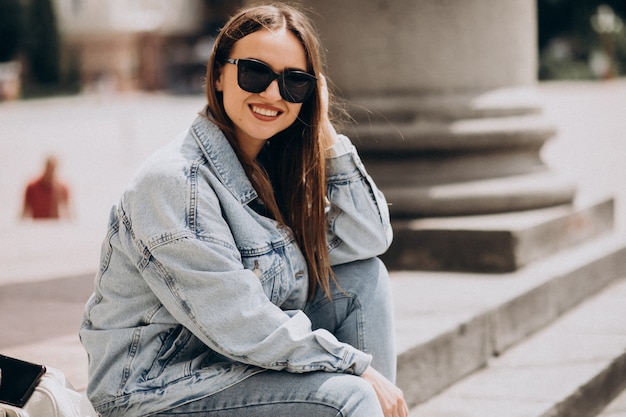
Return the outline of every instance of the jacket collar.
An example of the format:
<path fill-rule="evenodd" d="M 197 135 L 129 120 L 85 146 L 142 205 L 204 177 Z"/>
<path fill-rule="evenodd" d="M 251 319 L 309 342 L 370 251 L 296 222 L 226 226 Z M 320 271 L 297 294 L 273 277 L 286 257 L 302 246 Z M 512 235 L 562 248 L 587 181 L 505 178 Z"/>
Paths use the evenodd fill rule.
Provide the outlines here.
<path fill-rule="evenodd" d="M 198 144 L 213 171 L 219 180 L 233 195 L 241 204 L 247 204 L 258 197 L 232 147 L 221 130 L 205 116 L 201 115 L 196 118 L 191 127 L 191 133 Z"/>

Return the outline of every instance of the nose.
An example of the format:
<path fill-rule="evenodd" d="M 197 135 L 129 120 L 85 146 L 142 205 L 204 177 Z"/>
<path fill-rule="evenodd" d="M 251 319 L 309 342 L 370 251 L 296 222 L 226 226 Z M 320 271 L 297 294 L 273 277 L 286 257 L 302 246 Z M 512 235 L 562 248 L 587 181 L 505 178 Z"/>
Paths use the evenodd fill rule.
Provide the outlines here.
<path fill-rule="evenodd" d="M 278 80 L 274 79 L 270 84 L 264 91 L 259 94 L 260 95 L 265 98 L 274 102 L 281 100 L 282 98 L 280 94 L 279 86 L 278 84 Z"/>

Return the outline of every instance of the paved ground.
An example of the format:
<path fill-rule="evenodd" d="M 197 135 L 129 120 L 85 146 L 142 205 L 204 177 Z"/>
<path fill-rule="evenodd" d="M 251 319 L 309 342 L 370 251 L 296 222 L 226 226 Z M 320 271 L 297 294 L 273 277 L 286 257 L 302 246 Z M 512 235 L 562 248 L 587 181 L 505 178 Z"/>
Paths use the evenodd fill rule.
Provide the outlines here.
<path fill-rule="evenodd" d="M 185 129 L 202 107 L 202 97 L 174 97 L 162 95 L 132 95 L 119 97 L 105 97 L 89 96 L 8 103 L 0 103 L 0 193 L 3 197 L 0 202 L 0 243 L 2 247 L 0 262 L 0 283 L 20 282 L 93 272 L 109 209 L 132 174 L 147 155 Z M 24 184 L 41 170 L 44 158 L 50 153 L 57 155 L 60 163 L 60 174 L 71 186 L 75 218 L 70 222 L 19 222 L 19 215 Z"/>
<path fill-rule="evenodd" d="M 0 196 L 0 298 L 0 352 L 14 354 L 33 360 L 45 361 L 48 356 L 63 356 L 65 361 L 50 364 L 63 369 L 74 369 L 76 362 L 86 362 L 85 354 L 76 343 L 76 333 L 83 305 L 89 294 L 109 208 L 141 161 L 155 149 L 186 128 L 202 105 L 202 97 L 178 97 L 139 94 L 121 97 L 104 97 L 88 96 L 0 104 Z M 614 195 L 617 201 L 618 227 L 626 231 L 626 186 L 626 120 L 623 115 L 626 104 L 626 80 L 601 83 L 576 83 L 570 82 L 542 84 L 540 88 L 545 98 L 545 114 L 558 128 L 558 135 L 544 147 L 544 158 L 553 170 L 575 179 L 580 185 L 581 194 Z M 24 183 L 39 171 L 44 158 L 50 151 L 60 157 L 61 175 L 71 186 L 76 216 L 72 221 L 35 223 L 18 221 Z M 41 350 L 41 341 L 54 340 L 54 349 L 63 349 L 64 356 Z M 85 386 L 85 374 L 80 372 L 67 375 L 80 389 Z"/>
<path fill-rule="evenodd" d="M 544 109 L 547 118 L 555 123 L 559 133 L 543 148 L 544 159 L 553 170 L 575 179 L 579 186 L 580 194 L 613 195 L 617 203 L 618 228 L 626 231 L 626 187 L 624 183 L 626 179 L 626 118 L 623 113 L 626 108 L 626 79 L 602 83 L 558 82 L 541 84 L 540 89 L 545 99 Z"/>

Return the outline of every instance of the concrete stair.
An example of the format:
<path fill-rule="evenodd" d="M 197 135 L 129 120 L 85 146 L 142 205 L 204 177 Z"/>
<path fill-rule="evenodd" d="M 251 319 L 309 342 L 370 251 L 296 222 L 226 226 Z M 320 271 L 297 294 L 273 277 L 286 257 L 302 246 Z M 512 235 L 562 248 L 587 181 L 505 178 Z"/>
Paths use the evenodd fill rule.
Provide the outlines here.
<path fill-rule="evenodd" d="M 562 317 L 549 326 L 498 357 L 489 360 L 485 368 L 467 377 L 425 403 L 413 409 L 411 416 L 445 416 L 468 417 L 513 416 L 517 417 L 548 416 L 587 417 L 594 416 L 626 386 L 626 289 L 626 280 L 620 280 Z"/>
<path fill-rule="evenodd" d="M 612 401 L 612 402 L 603 409 L 597 417 L 626 417 L 626 389 Z"/>
<path fill-rule="evenodd" d="M 588 197 L 580 199 L 574 204 L 566 204 L 540 209 L 511 212 L 453 217 L 425 218 L 413 220 L 394 220 L 394 241 L 390 249 L 381 259 L 392 269 L 446 271 L 502 273 L 512 272 L 555 253 L 609 232 L 614 226 L 614 202 L 612 198 L 600 199 Z M 503 189 L 492 190 L 494 194 L 504 194 Z"/>
<path fill-rule="evenodd" d="M 403 390 L 412 410 L 411 416 L 459 417 L 520 416 L 590 417 L 595 415 L 626 387 L 626 281 L 619 279 L 626 276 L 626 239 L 615 233 L 602 235 L 557 252 L 510 273 L 498 274 L 398 271 L 392 274 L 397 313 L 398 345 L 398 384 Z"/>

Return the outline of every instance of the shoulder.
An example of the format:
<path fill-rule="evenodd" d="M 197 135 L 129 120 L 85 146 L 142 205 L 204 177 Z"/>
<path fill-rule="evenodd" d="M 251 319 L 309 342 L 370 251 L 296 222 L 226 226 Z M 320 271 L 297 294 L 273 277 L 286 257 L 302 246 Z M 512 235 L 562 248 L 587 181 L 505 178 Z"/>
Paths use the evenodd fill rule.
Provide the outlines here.
<path fill-rule="evenodd" d="M 37 188 L 41 186 L 42 180 L 41 178 L 37 178 L 30 180 L 27 184 L 27 189 L 33 189 Z"/>
<path fill-rule="evenodd" d="M 206 168 L 208 163 L 189 132 L 185 132 L 173 141 L 158 150 L 142 163 L 128 184 L 122 196 L 123 205 L 133 213 L 143 215 L 166 215 L 173 218 L 183 216 L 193 211 L 198 203 L 198 194 L 201 190 L 204 198 L 215 199 L 214 193 L 206 176 L 211 174 Z"/>
<path fill-rule="evenodd" d="M 158 150 L 142 162 L 127 184 L 122 196 L 122 200 L 127 208 L 134 207 L 152 211 L 162 208 L 170 202 L 179 200 L 185 196 L 188 179 L 188 173 L 193 161 L 184 156 L 181 147 L 181 141 L 177 139 Z"/>

